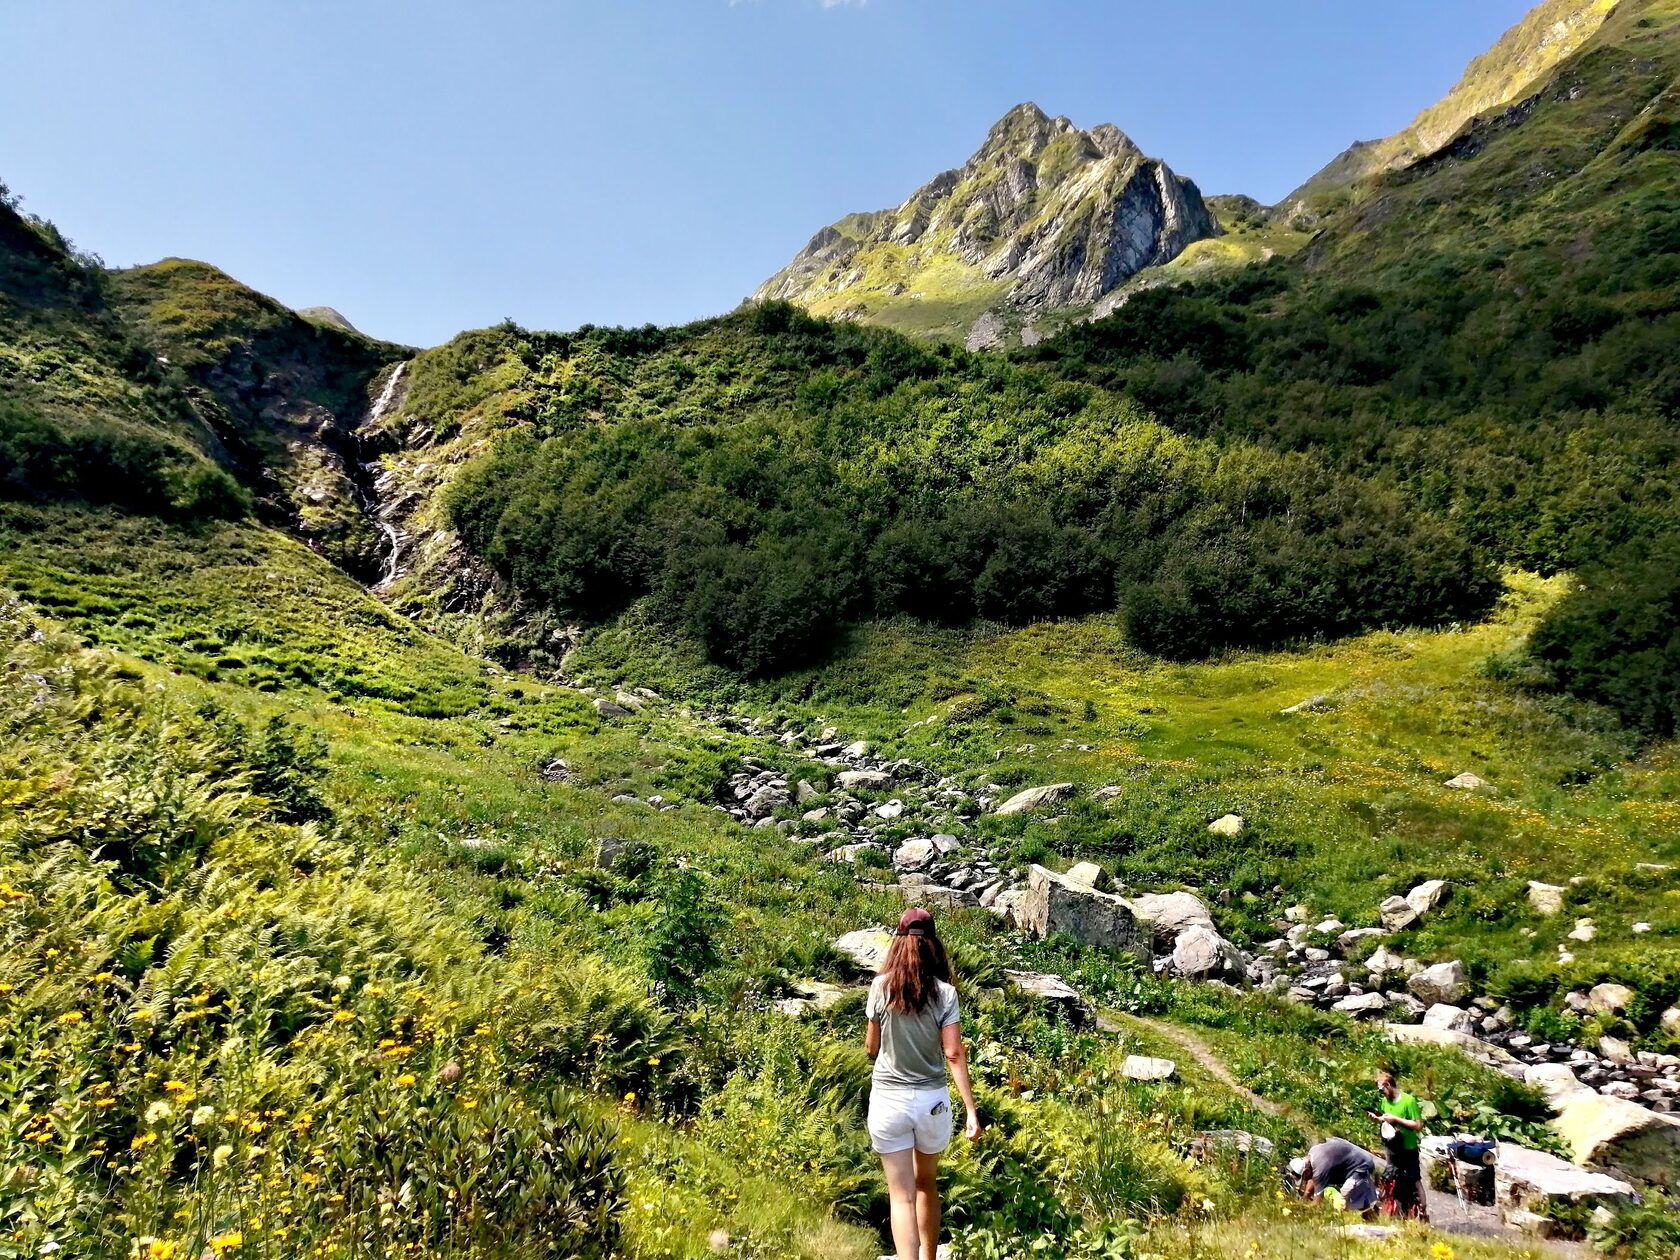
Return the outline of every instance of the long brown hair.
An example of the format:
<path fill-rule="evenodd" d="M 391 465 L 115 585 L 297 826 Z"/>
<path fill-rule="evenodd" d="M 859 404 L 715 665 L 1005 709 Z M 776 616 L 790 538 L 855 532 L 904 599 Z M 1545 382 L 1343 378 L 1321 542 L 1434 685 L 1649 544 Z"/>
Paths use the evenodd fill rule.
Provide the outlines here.
<path fill-rule="evenodd" d="M 925 934 L 917 932 L 895 934 L 880 972 L 884 980 L 884 994 L 888 1008 L 901 1013 L 919 1013 L 929 1004 L 936 990 L 935 981 L 953 982 L 949 960 L 941 941 L 930 931 Z"/>

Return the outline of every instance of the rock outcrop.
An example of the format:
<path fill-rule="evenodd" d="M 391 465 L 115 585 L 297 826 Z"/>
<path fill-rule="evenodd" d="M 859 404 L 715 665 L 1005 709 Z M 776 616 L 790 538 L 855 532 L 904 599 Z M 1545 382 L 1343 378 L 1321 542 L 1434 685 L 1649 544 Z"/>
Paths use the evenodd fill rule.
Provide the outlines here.
<path fill-rule="evenodd" d="M 1084 132 L 1063 116 L 1052 119 L 1034 104 L 1022 104 L 1003 116 L 964 167 L 939 174 L 895 209 L 850 215 L 818 232 L 790 264 L 758 289 L 753 300 L 791 300 L 820 313 L 873 320 L 890 311 L 937 301 L 974 303 L 966 328 L 950 330 L 960 337 L 972 331 L 978 348 L 998 343 L 1003 327 L 990 305 L 1025 312 L 1090 305 L 1140 270 L 1168 262 L 1193 242 L 1217 234 L 1215 220 L 1195 185 L 1144 153 L 1116 127 L 1106 124 Z"/>
<path fill-rule="evenodd" d="M 1062 933 L 1085 945 L 1127 950 L 1149 957 L 1151 933 L 1125 898 L 1074 882 L 1041 866 L 1031 866 L 1026 893 L 1013 912 L 1019 926 L 1041 937 Z"/>

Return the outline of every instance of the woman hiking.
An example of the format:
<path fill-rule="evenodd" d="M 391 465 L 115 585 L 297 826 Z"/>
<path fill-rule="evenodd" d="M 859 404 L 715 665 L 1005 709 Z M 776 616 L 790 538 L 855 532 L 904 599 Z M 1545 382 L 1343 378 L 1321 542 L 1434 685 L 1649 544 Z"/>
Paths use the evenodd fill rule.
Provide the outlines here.
<path fill-rule="evenodd" d="M 867 1124 L 873 1148 L 881 1157 L 890 1198 L 892 1232 L 897 1260 L 936 1260 L 941 1211 L 936 1178 L 939 1159 L 952 1137 L 952 1106 L 946 1079 L 947 1063 L 965 1107 L 967 1139 L 978 1139 L 981 1129 L 961 1034 L 959 1004 L 946 953 L 936 934 L 932 915 L 924 908 L 911 908 L 902 915 L 880 972 L 871 985 L 867 1006 L 866 1050 L 874 1062 Z"/>

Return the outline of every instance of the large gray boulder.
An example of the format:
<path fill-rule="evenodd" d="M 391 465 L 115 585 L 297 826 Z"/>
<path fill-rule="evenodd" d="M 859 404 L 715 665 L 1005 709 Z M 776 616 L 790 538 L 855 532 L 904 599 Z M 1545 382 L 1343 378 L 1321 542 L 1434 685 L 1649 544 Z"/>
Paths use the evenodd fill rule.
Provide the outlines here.
<path fill-rule="evenodd" d="M 1363 994 L 1351 995 L 1338 999 L 1330 1009 L 1348 1015 L 1356 1019 L 1373 1019 L 1383 1017 L 1388 1005 L 1387 999 L 1380 993 L 1368 992 Z"/>
<path fill-rule="evenodd" d="M 1410 978 L 1407 986 L 1415 996 L 1428 1003 L 1456 1003 L 1470 991 L 1463 963 L 1453 960 L 1425 967 Z"/>
<path fill-rule="evenodd" d="M 1233 838 L 1242 833 L 1246 826 L 1246 821 L 1242 816 L 1234 814 L 1226 814 L 1212 821 L 1207 828 L 1210 833 L 1229 838 Z"/>
<path fill-rule="evenodd" d="M 1130 900 L 1136 914 L 1148 923 L 1157 943 L 1163 945 L 1171 944 L 1180 933 L 1193 926 L 1213 926 L 1213 920 L 1206 905 L 1195 895 L 1185 890 L 1166 893 L 1146 893 L 1134 895 Z"/>
<path fill-rule="evenodd" d="M 1552 1154 L 1502 1142 L 1497 1147 L 1494 1169 L 1495 1202 L 1506 1218 L 1519 1211 L 1541 1211 L 1549 1207 L 1584 1204 L 1596 1206 L 1630 1201 L 1635 1191 L 1628 1183 L 1601 1173 L 1586 1171 Z"/>
<path fill-rule="evenodd" d="M 935 851 L 932 841 L 924 837 L 905 841 L 895 850 L 892 860 L 894 867 L 901 871 L 919 871 L 928 866 L 934 859 Z"/>
<path fill-rule="evenodd" d="M 1172 969 L 1176 974 L 1193 979 L 1230 979 L 1240 982 L 1246 970 L 1246 961 L 1239 950 L 1210 926 L 1194 925 L 1181 932 L 1174 940 L 1171 958 Z"/>
<path fill-rule="evenodd" d="M 1588 1004 L 1593 1013 L 1619 1015 L 1625 1013 L 1636 997 L 1635 991 L 1627 986 L 1614 983 L 1600 983 L 1587 992 Z"/>
<path fill-rule="evenodd" d="M 1064 1012 L 1073 1023 L 1083 1023 L 1090 1011 L 1081 995 L 1060 977 L 1051 974 L 1012 970 L 1006 970 L 1004 974 L 1014 988 L 1033 1001 Z"/>
<path fill-rule="evenodd" d="M 1085 945 L 1126 950 L 1147 957 L 1150 953 L 1150 933 L 1127 899 L 1080 884 L 1035 864 L 1030 868 L 1026 895 L 1012 909 L 1016 924 L 1042 938 L 1060 932 Z"/>
<path fill-rule="evenodd" d="M 1128 1055 L 1121 1066 L 1121 1074 L 1126 1079 L 1143 1082 L 1155 1082 L 1169 1079 L 1176 1073 L 1176 1065 L 1173 1060 L 1150 1056 Z"/>
<path fill-rule="evenodd" d="M 1014 794 L 994 811 L 999 815 L 1010 815 L 1032 811 L 1062 802 L 1075 793 L 1075 786 L 1071 783 L 1061 783 L 1026 789 Z"/>
<path fill-rule="evenodd" d="M 1424 1014 L 1422 1023 L 1425 1027 L 1445 1029 L 1465 1033 L 1473 1033 L 1475 1028 L 1474 1018 L 1462 1007 L 1447 1003 L 1434 1003 Z"/>
<path fill-rule="evenodd" d="M 1384 928 L 1392 932 L 1404 930 L 1414 925 L 1418 920 L 1419 916 L 1415 908 L 1404 898 L 1396 894 L 1383 900 L 1379 905 L 1379 915 Z"/>
<path fill-rule="evenodd" d="M 1565 1096 L 1558 1114 L 1550 1124 L 1568 1145 L 1575 1163 L 1666 1187 L 1680 1186 L 1680 1121 L 1670 1115 L 1649 1110 L 1633 1102 L 1587 1090 Z"/>

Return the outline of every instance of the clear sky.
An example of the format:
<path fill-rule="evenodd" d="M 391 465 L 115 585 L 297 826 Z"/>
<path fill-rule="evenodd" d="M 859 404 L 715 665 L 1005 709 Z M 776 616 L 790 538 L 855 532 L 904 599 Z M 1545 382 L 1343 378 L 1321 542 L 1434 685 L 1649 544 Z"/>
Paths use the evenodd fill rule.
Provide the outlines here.
<path fill-rule="evenodd" d="M 206 260 L 291 305 L 331 304 L 368 333 L 424 346 L 509 316 L 532 328 L 676 322 L 725 311 L 789 259 L 816 229 L 848 212 L 894 205 L 935 172 L 962 163 L 1006 109 L 1028 99 L 1085 127 L 1109 120 L 1204 189 L 1276 200 L 1350 142 L 1399 130 L 1529 7 L 1524 0 L 585 0 L 0 0 L 0 178 L 82 246 L 121 266 L 177 254 Z"/>

